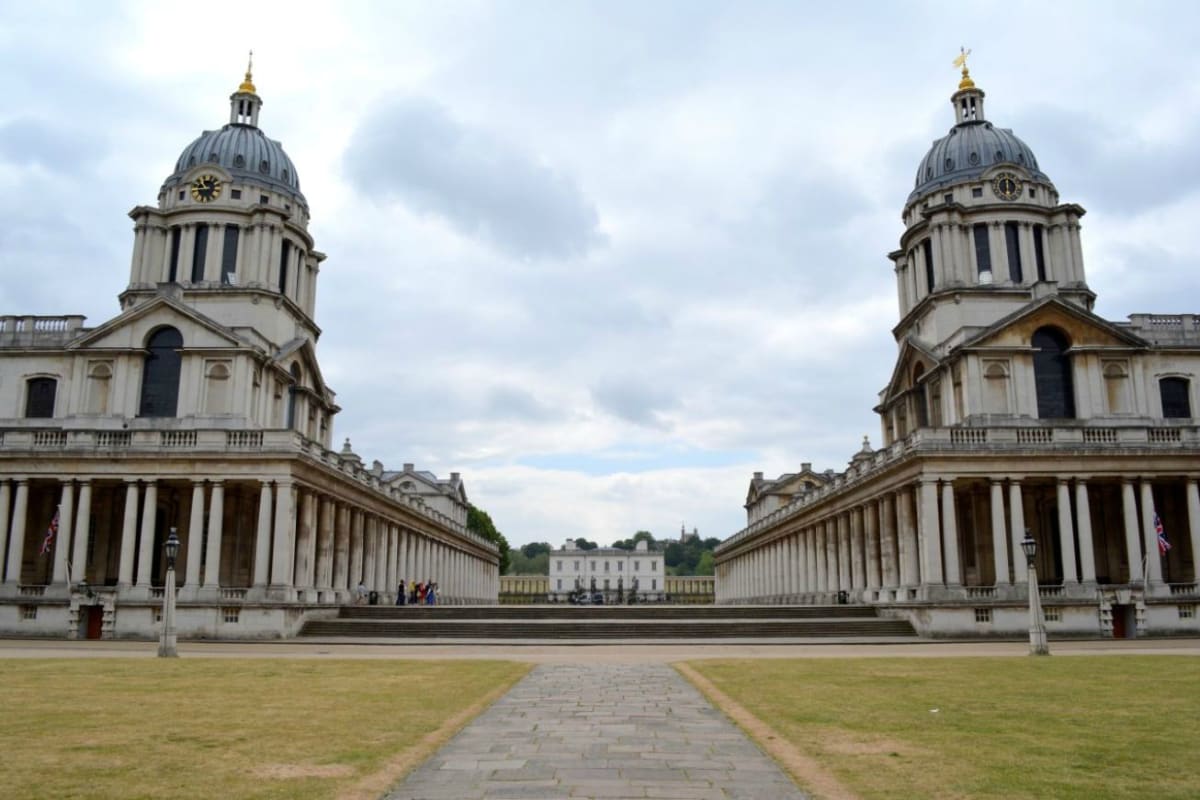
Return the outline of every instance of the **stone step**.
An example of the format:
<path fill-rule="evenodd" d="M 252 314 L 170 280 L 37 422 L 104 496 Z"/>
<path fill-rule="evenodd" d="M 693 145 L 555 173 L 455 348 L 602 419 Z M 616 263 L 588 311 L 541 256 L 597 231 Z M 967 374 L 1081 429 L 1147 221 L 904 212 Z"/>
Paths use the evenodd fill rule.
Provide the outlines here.
<path fill-rule="evenodd" d="M 346 619 L 408 620 L 413 619 L 464 620 L 505 620 L 552 619 L 574 621 L 605 619 L 715 620 L 774 619 L 875 619 L 877 613 L 874 607 L 864 605 L 740 606 L 693 605 L 587 606 L 552 605 L 504 606 L 439 606 L 350 605 L 339 608 L 339 618 Z"/>

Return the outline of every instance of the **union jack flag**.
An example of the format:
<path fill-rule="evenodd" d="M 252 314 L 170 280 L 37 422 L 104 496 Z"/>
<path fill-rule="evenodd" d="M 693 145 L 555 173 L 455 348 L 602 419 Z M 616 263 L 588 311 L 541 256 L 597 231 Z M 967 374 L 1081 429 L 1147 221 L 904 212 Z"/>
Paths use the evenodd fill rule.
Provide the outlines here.
<path fill-rule="evenodd" d="M 57 507 L 55 513 L 49 525 L 40 550 L 40 555 L 45 555 L 50 552 L 59 528 L 59 510 Z"/>
<path fill-rule="evenodd" d="M 1166 535 L 1159 516 L 1155 511 L 1154 518 L 1154 526 L 1157 536 L 1158 548 L 1160 552 L 1160 556 L 1165 556 L 1172 546 Z"/>

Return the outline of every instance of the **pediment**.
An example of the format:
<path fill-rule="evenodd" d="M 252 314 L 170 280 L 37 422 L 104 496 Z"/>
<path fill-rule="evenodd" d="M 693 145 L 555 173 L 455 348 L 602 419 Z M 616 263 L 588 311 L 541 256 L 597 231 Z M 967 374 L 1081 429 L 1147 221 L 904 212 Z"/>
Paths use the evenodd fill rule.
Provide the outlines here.
<path fill-rule="evenodd" d="M 881 406 L 885 406 L 898 395 L 913 387 L 912 377 L 918 366 L 923 374 L 932 373 L 941 361 L 936 354 L 912 338 L 908 338 L 903 341 L 891 375 L 881 397 Z"/>
<path fill-rule="evenodd" d="M 147 339 L 156 329 L 166 326 L 177 328 L 182 335 L 185 349 L 200 348 L 225 348 L 249 345 L 232 331 L 206 316 L 189 307 L 163 296 L 160 296 L 127 310 L 72 342 L 67 349 L 139 350 L 144 348 Z"/>
<path fill-rule="evenodd" d="M 1029 348 L 1033 334 L 1041 328 L 1052 327 L 1065 334 L 1073 349 L 1116 348 L 1148 348 L 1149 343 L 1132 333 L 1076 305 L 1057 298 L 1046 298 L 1003 319 L 964 342 L 956 350 L 983 348 Z"/>

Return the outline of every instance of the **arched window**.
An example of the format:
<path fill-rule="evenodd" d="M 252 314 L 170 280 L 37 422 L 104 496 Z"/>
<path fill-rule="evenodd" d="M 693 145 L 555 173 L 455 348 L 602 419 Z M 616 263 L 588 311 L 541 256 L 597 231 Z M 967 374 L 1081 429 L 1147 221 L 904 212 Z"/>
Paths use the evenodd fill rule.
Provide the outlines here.
<path fill-rule="evenodd" d="M 57 379 L 46 377 L 38 377 L 27 380 L 25 418 L 53 418 L 57 385 Z"/>
<path fill-rule="evenodd" d="M 912 393 L 914 405 L 915 425 L 918 428 L 928 427 L 928 406 L 925 391 L 925 386 L 919 382 L 925 371 L 924 367 L 919 364 L 914 368 L 912 380 Z"/>
<path fill-rule="evenodd" d="M 1180 377 L 1168 377 L 1160 380 L 1160 393 L 1164 418 L 1188 418 L 1192 416 L 1190 406 L 1190 383 L 1188 379 Z"/>
<path fill-rule="evenodd" d="M 148 354 L 144 363 L 139 415 L 145 417 L 170 417 L 176 414 L 180 379 L 182 336 L 176 328 L 164 327 L 155 331 L 147 341 Z"/>
<path fill-rule="evenodd" d="M 1075 410 L 1071 360 L 1065 353 L 1071 344 L 1060 331 L 1052 328 L 1041 328 L 1033 334 L 1031 342 L 1034 349 L 1034 369 L 1039 419 L 1075 418 Z"/>
<path fill-rule="evenodd" d="M 293 380 L 291 384 L 288 388 L 288 396 L 286 412 L 286 420 L 285 427 L 292 429 L 296 427 L 298 421 L 296 416 L 297 404 L 297 395 L 302 385 L 302 373 L 298 364 L 293 364 L 290 370 Z"/>

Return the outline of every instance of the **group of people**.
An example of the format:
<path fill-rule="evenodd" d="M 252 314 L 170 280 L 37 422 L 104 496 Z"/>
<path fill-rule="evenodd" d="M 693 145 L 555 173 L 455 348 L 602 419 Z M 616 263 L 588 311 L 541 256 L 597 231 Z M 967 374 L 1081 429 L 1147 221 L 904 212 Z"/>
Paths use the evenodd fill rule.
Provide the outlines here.
<path fill-rule="evenodd" d="M 407 604 L 414 605 L 436 605 L 437 595 L 437 585 L 434 581 L 419 582 L 413 581 L 408 583 L 406 592 L 406 584 L 402 579 L 397 588 L 396 597 L 396 605 L 403 605 Z"/>
<path fill-rule="evenodd" d="M 403 578 L 397 586 L 396 597 L 396 605 L 436 605 L 437 599 L 437 584 L 431 580 L 424 582 L 411 581 L 406 584 Z M 368 590 L 364 581 L 359 581 L 356 593 L 356 603 L 361 604 L 367 603 L 373 593 Z"/>

